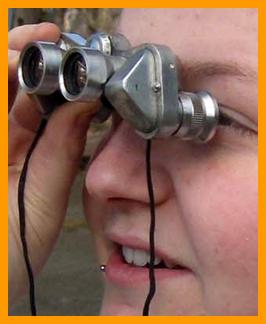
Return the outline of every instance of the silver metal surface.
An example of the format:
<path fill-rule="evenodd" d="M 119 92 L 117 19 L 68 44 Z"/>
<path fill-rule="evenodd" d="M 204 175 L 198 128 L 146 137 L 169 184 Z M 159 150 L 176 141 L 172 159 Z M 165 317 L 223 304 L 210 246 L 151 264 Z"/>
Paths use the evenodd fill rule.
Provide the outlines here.
<path fill-rule="evenodd" d="M 58 74 L 61 61 L 66 50 L 74 46 L 80 46 L 85 45 L 87 41 L 80 35 L 72 33 L 62 33 L 58 43 L 37 41 L 27 44 L 21 52 L 18 67 L 18 76 L 19 84 L 26 93 L 33 95 L 39 104 L 40 111 L 44 114 L 50 114 L 57 105 L 62 103 L 65 100 L 58 90 L 59 90 L 59 81 Z M 31 80 L 33 71 L 31 71 L 32 64 L 36 64 L 36 62 L 31 62 L 31 58 L 34 61 L 34 57 L 30 57 L 34 50 L 36 53 L 42 57 L 43 72 L 40 78 L 36 84 L 29 81 Z"/>
<path fill-rule="evenodd" d="M 57 45 L 63 50 L 66 51 L 73 47 L 78 46 L 86 46 L 88 42 L 85 38 L 80 35 L 76 33 L 61 33 L 61 36 L 59 41 Z"/>
<path fill-rule="evenodd" d="M 18 75 L 20 84 L 25 91 L 36 96 L 41 104 L 43 113 L 51 112 L 54 106 L 58 105 L 62 100 L 90 102 L 101 98 L 103 107 L 102 113 L 98 116 L 101 121 L 107 117 L 113 109 L 134 128 L 137 133 L 145 139 L 175 136 L 185 140 L 193 140 L 199 142 L 205 142 L 213 138 L 219 117 L 219 109 L 215 99 L 207 92 L 192 93 L 179 91 L 179 80 L 178 59 L 168 47 L 154 44 L 145 44 L 132 48 L 129 42 L 122 34 L 110 35 L 101 32 L 93 34 L 87 41 L 78 34 L 70 33 L 63 33 L 58 44 L 46 42 L 34 42 L 27 45 L 22 52 L 20 59 Z M 22 70 L 27 67 L 35 72 L 33 76 Z M 30 60 L 32 54 L 36 55 L 37 60 Z"/>
<path fill-rule="evenodd" d="M 103 32 L 99 32 L 92 34 L 92 35 L 88 40 L 88 47 L 91 49 L 97 50 L 107 55 L 111 55 L 112 49 L 111 42 L 109 38 L 109 35 Z"/>
<path fill-rule="evenodd" d="M 88 102 L 97 100 L 103 93 L 104 86 L 111 74 L 123 64 L 125 60 L 123 57 L 112 57 L 105 54 L 96 50 L 85 47 L 76 47 L 68 51 L 64 57 L 60 66 L 59 73 L 59 83 L 61 91 L 64 97 L 69 101 L 79 101 Z M 73 64 L 75 59 L 81 58 L 84 60 L 86 73 L 86 78 L 84 83 L 84 87 L 76 93 L 71 93 L 70 88 L 66 85 L 69 83 L 76 83 L 75 76 L 68 72 L 71 64 Z"/>
<path fill-rule="evenodd" d="M 175 136 L 177 136 L 185 140 L 195 140 L 199 142 L 205 142 L 211 139 L 215 132 L 216 127 L 218 123 L 219 113 L 218 105 L 215 99 L 207 92 L 190 93 L 188 92 L 179 92 L 179 106 L 182 111 L 182 123 L 179 127 L 178 131 L 175 132 Z"/>
<path fill-rule="evenodd" d="M 47 95 L 51 94 L 58 89 L 58 69 L 62 59 L 63 55 L 62 50 L 53 43 L 49 42 L 32 42 L 27 45 L 23 50 L 20 56 L 20 59 L 18 67 L 18 77 L 20 85 L 26 92 L 30 94 Z M 38 50 L 42 57 L 43 63 L 43 72 L 39 82 L 37 85 L 30 85 L 29 78 L 33 72 L 30 69 L 31 62 L 28 62 L 28 60 L 35 59 L 30 57 L 35 52 L 37 53 Z"/>
<path fill-rule="evenodd" d="M 112 55 L 117 55 L 120 53 L 124 53 L 129 50 L 131 49 L 131 45 L 129 41 L 124 35 L 117 33 L 115 33 L 117 34 L 109 35 L 110 42 L 111 40 L 112 51 Z"/>
<path fill-rule="evenodd" d="M 92 35 L 89 39 L 85 47 L 77 47 L 73 48 L 67 52 L 62 61 L 59 72 L 59 83 L 62 94 L 68 101 L 96 101 L 103 93 L 104 87 L 109 77 L 123 65 L 126 60 L 123 51 L 130 48 L 130 44 L 126 38 L 123 35 L 119 34 L 111 36 L 103 32 L 99 32 Z M 74 62 L 72 62 L 77 53 L 79 54 L 85 62 L 86 75 L 85 86 L 77 93 L 71 93 L 70 89 L 66 84 L 76 83 L 75 75 L 68 75 L 68 67 Z"/>
<path fill-rule="evenodd" d="M 115 55 L 118 53 L 129 50 L 131 47 L 130 43 L 124 35 L 117 33 L 119 34 L 110 35 L 106 33 L 102 32 L 99 32 L 92 34 L 88 41 L 87 45 L 89 48 L 97 50 L 107 55 Z"/>
<path fill-rule="evenodd" d="M 18 74 L 19 82 L 21 86 L 27 93 L 39 95 L 48 95 L 52 93 L 59 88 L 59 83 L 58 76 L 59 68 L 64 52 L 74 46 L 83 46 L 86 44 L 86 40 L 81 36 L 77 34 L 71 33 L 62 33 L 60 39 L 58 43 L 37 41 L 39 42 L 32 42 L 26 45 L 22 51 L 20 57 L 18 68 Z M 39 51 L 43 59 L 43 66 L 44 64 L 43 74 L 38 85 L 30 87 L 25 77 L 25 70 L 30 69 L 30 61 L 27 65 L 25 63 L 29 58 L 30 53 L 35 49 Z"/>
<path fill-rule="evenodd" d="M 138 133 L 145 138 L 160 137 L 166 137 L 171 135 L 176 128 L 176 123 L 178 123 L 180 118 L 177 106 L 177 101 L 178 81 L 175 56 L 167 47 L 151 44 L 146 44 L 134 50 L 134 54 L 128 58 L 126 62 L 110 79 L 105 86 L 104 94 L 112 104 L 120 115 L 131 124 Z"/>
<path fill-rule="evenodd" d="M 105 272 L 106 265 L 101 265 L 100 267 L 100 271 Z"/>

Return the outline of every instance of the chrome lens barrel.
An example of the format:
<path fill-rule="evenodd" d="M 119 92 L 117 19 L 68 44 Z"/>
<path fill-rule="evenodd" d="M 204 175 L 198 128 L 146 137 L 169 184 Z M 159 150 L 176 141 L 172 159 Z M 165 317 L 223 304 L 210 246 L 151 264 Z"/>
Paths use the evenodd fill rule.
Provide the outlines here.
<path fill-rule="evenodd" d="M 104 86 L 113 70 L 113 67 L 106 55 L 105 55 L 99 51 L 91 49 L 87 47 L 76 47 L 67 51 L 63 58 L 59 71 L 59 83 L 62 94 L 69 101 L 79 101 L 88 102 L 97 100 L 103 93 Z"/>
<path fill-rule="evenodd" d="M 62 51 L 55 43 L 49 42 L 32 42 L 27 45 L 23 50 L 20 57 L 18 68 L 18 76 L 19 82 L 21 86 L 26 92 L 30 94 L 43 95 L 47 95 L 51 94 L 56 91 L 59 87 L 59 83 L 58 76 L 59 68 L 63 55 Z"/>
<path fill-rule="evenodd" d="M 173 135 L 181 138 L 185 140 L 194 140 L 198 142 L 207 142 L 214 136 L 218 122 L 219 116 L 219 108 L 215 98 L 211 96 L 208 92 L 202 92 L 204 91 L 196 93 L 184 92 L 180 92 L 178 98 L 179 98 L 178 109 L 182 111 L 182 121 L 177 130 Z"/>

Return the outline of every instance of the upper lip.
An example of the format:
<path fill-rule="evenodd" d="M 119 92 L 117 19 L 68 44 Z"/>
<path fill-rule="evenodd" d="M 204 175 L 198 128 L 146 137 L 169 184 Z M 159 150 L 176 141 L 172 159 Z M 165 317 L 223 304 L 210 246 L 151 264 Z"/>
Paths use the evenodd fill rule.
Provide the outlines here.
<path fill-rule="evenodd" d="M 140 249 L 149 252 L 150 248 L 149 243 L 138 237 L 134 236 L 126 235 L 124 236 L 120 234 L 114 233 L 108 233 L 107 236 L 110 240 L 119 245 L 126 246 L 133 249 Z M 168 253 L 163 249 L 155 245 L 155 255 L 165 261 L 172 265 L 187 268 L 187 267 L 181 259 L 174 258 L 168 255 Z"/>

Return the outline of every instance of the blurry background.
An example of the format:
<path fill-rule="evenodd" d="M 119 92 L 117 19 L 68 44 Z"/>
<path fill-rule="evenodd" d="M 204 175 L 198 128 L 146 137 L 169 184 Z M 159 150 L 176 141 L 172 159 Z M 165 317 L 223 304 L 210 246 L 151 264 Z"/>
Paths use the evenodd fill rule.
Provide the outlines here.
<path fill-rule="evenodd" d="M 9 9 L 9 29 L 13 27 L 25 24 L 32 24 L 47 21 L 56 23 L 62 30 L 68 32 L 73 31 L 82 34 L 83 36 L 87 36 L 96 31 L 104 31 L 109 32 L 114 30 L 117 24 L 122 9 L 118 8 L 104 8 L 78 9 L 74 8 L 68 9 L 58 9 L 44 8 L 22 9 Z"/>
<path fill-rule="evenodd" d="M 61 235 L 53 252 L 40 276 L 36 280 L 36 298 L 38 315 L 98 315 L 101 303 L 103 288 L 101 277 L 93 248 L 91 233 L 88 228 L 83 215 L 82 198 L 82 189 L 86 166 L 90 158 L 92 152 L 98 144 L 104 134 L 107 130 L 110 123 L 99 125 L 93 125 L 89 131 L 87 143 L 83 158 L 80 165 L 80 171 L 72 190 L 71 196 L 66 218 Z M 60 26 L 62 31 L 70 31 L 79 33 L 86 37 L 96 31 L 103 31 L 110 32 L 114 31 L 117 25 L 122 9 L 117 8 L 67 9 L 9 9 L 9 29 L 21 25 L 26 24 L 39 23 L 45 21 L 53 22 Z M 9 315 L 30 315 L 28 296 L 24 296 L 16 305 L 9 305 Z"/>

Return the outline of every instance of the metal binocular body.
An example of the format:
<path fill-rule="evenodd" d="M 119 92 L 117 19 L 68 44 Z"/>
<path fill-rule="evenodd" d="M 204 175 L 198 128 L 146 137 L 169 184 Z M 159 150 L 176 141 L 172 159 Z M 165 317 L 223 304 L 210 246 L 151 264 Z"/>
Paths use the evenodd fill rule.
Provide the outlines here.
<path fill-rule="evenodd" d="M 18 71 L 19 84 L 29 94 L 33 95 L 39 102 L 42 113 L 48 115 L 59 105 L 66 101 L 92 102 L 100 99 L 102 103 L 100 114 L 103 121 L 114 111 L 131 124 L 138 134 L 147 139 L 157 137 L 161 138 L 173 136 L 188 140 L 194 140 L 198 142 L 205 142 L 213 137 L 219 118 L 219 109 L 216 100 L 207 92 L 201 92 L 195 93 L 179 91 L 179 73 L 177 59 L 173 52 L 166 46 L 147 43 L 137 47 L 132 47 L 127 39 L 122 34 L 110 35 L 103 33 L 95 33 L 87 40 L 77 34 L 69 33 L 62 33 L 60 40 L 56 43 L 48 42 L 33 42 L 28 44 L 21 53 Z"/>

